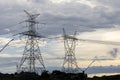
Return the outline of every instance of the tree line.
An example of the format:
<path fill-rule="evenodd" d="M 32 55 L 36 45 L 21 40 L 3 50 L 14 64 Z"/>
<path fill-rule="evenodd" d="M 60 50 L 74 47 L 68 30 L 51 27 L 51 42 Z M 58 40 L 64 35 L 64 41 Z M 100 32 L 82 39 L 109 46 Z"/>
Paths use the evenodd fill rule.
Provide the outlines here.
<path fill-rule="evenodd" d="M 10 74 L 6 74 L 0 73 L 0 80 L 87 80 L 84 78 L 87 78 L 87 75 L 82 73 L 67 73 L 55 70 L 56 71 L 54 71 L 51 73 L 50 73 L 47 71 L 42 72 L 41 75 L 36 74 L 36 73 L 29 72 L 25 72 Z"/>

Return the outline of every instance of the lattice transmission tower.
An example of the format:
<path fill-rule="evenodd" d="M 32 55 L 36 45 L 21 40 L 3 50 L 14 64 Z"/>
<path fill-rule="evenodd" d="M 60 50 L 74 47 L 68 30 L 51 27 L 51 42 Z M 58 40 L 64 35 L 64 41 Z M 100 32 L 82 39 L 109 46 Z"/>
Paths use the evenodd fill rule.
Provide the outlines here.
<path fill-rule="evenodd" d="M 41 14 L 32 14 L 28 13 L 25 9 L 24 11 L 27 15 L 28 16 L 28 20 L 23 21 L 26 22 L 28 24 L 27 28 L 28 26 L 28 31 L 21 33 L 19 34 L 23 34 L 22 35 L 27 37 L 27 40 L 23 55 L 22 59 L 21 60 L 19 65 L 17 65 L 17 71 L 18 73 L 22 71 L 25 72 L 34 72 L 38 74 L 40 74 L 43 70 L 44 72 L 45 68 L 43 60 L 39 46 L 38 41 L 39 38 L 43 38 L 42 36 L 37 33 L 36 28 L 36 24 L 38 24 L 38 21 L 37 23 L 36 18 Z"/>
<path fill-rule="evenodd" d="M 69 73 L 75 73 L 79 72 L 79 67 L 78 67 L 75 55 L 76 41 L 78 39 L 75 38 L 76 34 L 76 33 L 75 31 L 74 36 L 72 36 L 66 35 L 66 33 L 63 27 L 64 41 L 65 55 L 63 65 L 62 71 Z"/>

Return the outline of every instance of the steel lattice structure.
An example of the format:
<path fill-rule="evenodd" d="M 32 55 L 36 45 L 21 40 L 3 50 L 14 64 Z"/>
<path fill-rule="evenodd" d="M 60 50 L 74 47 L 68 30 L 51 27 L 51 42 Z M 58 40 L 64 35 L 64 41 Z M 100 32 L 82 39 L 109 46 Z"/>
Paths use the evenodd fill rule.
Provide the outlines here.
<path fill-rule="evenodd" d="M 44 72 L 45 68 L 43 60 L 39 46 L 38 42 L 38 38 L 42 38 L 43 37 L 39 35 L 36 30 L 36 25 L 38 22 L 37 23 L 36 18 L 41 14 L 36 14 L 32 15 L 26 11 L 25 12 L 28 16 L 28 20 L 25 20 L 25 22 L 29 24 L 28 27 L 29 30 L 25 32 L 19 34 L 25 35 L 23 36 L 27 36 L 27 40 L 23 55 L 22 59 L 21 60 L 19 65 L 17 65 L 17 71 L 18 73 L 22 71 L 25 72 L 34 72 L 38 74 L 40 74 L 43 70 Z"/>
<path fill-rule="evenodd" d="M 79 71 L 79 67 L 78 67 L 75 55 L 76 41 L 76 39 L 74 38 L 76 34 L 76 33 L 75 31 L 74 36 L 70 36 L 66 35 L 65 31 L 63 28 L 64 37 L 64 41 L 65 55 L 63 65 L 62 71 L 69 73 L 75 73 Z"/>

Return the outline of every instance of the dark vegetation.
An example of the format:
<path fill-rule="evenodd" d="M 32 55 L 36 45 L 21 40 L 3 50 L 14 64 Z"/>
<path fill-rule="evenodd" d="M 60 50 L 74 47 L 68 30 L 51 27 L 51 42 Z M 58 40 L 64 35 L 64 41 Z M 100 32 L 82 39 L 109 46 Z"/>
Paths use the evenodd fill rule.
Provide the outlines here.
<path fill-rule="evenodd" d="M 44 71 L 41 75 L 37 75 L 36 73 L 25 72 L 10 74 L 4 74 L 0 73 L 0 80 L 85 80 L 80 78 L 86 77 L 87 76 L 82 74 L 84 73 L 66 73 L 58 71 L 54 71 L 51 73 L 47 72 L 49 71 Z"/>
<path fill-rule="evenodd" d="M 94 76 L 93 78 L 89 78 L 86 80 L 120 80 L 120 75 L 114 75 L 112 76 L 104 76 L 100 77 Z"/>
<path fill-rule="evenodd" d="M 44 71 L 41 75 L 37 75 L 36 73 L 25 72 L 10 74 L 6 74 L 0 73 L 0 80 L 120 80 L 120 75 L 110 76 L 106 76 L 98 77 L 96 76 L 92 78 L 87 78 L 87 75 L 83 73 L 66 73 L 58 71 L 54 71 L 51 73 L 47 72 L 49 71 Z"/>

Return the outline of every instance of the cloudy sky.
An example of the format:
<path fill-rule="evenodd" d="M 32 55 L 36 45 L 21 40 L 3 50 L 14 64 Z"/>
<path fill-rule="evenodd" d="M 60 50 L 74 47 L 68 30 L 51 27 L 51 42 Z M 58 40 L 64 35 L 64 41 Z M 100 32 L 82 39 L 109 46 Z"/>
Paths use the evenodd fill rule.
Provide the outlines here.
<path fill-rule="evenodd" d="M 43 35 L 50 36 L 59 36 L 63 34 L 62 32 L 62 28 L 65 28 L 67 34 L 72 35 L 76 30 L 77 32 L 77 38 L 84 39 L 98 40 L 107 41 L 120 42 L 120 35 L 119 37 L 120 31 L 120 8 L 119 10 L 120 4 L 120 0 L 13 0 L 0 0 L 0 39 L 1 43 L 0 47 L 2 48 L 13 36 L 12 35 L 22 32 L 27 31 L 27 28 L 24 23 L 20 24 L 17 24 L 27 19 L 27 17 L 23 10 L 26 10 L 31 13 L 35 14 L 40 13 L 40 16 L 36 20 L 40 23 L 37 28 L 38 32 Z M 118 73 L 119 70 L 120 72 L 119 64 L 120 66 L 120 54 L 119 49 L 120 51 L 120 46 L 115 45 L 101 44 L 88 42 L 78 41 L 77 40 L 76 55 L 78 59 L 78 63 L 79 67 L 84 68 L 86 68 L 94 57 L 97 56 L 97 58 L 102 59 L 104 59 L 95 62 L 88 71 L 89 73 Z M 3 72 L 15 72 L 16 70 L 16 63 L 17 65 L 20 60 L 19 56 L 20 57 L 21 57 L 24 49 L 25 43 L 24 37 L 14 36 L 15 40 L 15 41 L 10 44 L 5 50 L 1 52 L 0 57 L 0 61 L 2 61 L 0 64 L 0 71 Z M 42 54 L 45 64 L 46 67 L 60 67 L 62 64 L 63 60 L 59 60 L 59 59 L 54 60 L 54 58 L 58 58 L 58 56 L 63 59 L 64 55 L 64 50 L 63 41 L 61 40 L 52 40 L 42 39 L 42 42 L 40 42 L 41 50 Z M 97 70 L 98 71 L 92 71 L 93 68 Z M 84 59 L 90 59 L 88 60 L 81 60 L 81 58 Z M 101 71 L 103 68 L 104 72 Z M 41 23 L 45 23 L 46 24 L 41 24 Z M 111 70 L 112 67 L 112 71 L 108 71 Z M 108 69 L 105 68 L 108 67 Z"/>

